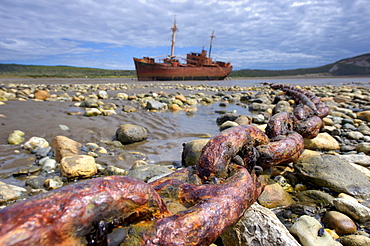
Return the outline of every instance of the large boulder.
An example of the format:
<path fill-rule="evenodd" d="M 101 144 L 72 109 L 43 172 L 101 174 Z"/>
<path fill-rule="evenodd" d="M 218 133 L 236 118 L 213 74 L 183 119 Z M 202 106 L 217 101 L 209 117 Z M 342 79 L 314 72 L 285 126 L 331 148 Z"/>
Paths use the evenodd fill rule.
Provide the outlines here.
<path fill-rule="evenodd" d="M 221 236 L 224 246 L 229 246 L 297 246 L 301 245 L 296 240 L 289 232 L 272 211 L 256 203 L 254 203 L 244 214 L 238 222 L 234 226 L 227 228 L 225 232 Z"/>
<path fill-rule="evenodd" d="M 320 187 L 326 187 L 336 192 L 341 193 L 341 192 L 349 194 L 355 197 L 366 199 L 370 199 L 370 180 L 360 171 L 351 165 L 344 159 L 333 155 L 321 155 L 317 156 L 309 156 L 299 159 L 294 165 L 294 167 L 300 177 Z"/>
<path fill-rule="evenodd" d="M 147 139 L 148 135 L 147 129 L 141 126 L 136 125 L 132 124 L 124 124 L 119 127 L 116 132 L 116 138 L 123 144 L 129 144 Z"/>

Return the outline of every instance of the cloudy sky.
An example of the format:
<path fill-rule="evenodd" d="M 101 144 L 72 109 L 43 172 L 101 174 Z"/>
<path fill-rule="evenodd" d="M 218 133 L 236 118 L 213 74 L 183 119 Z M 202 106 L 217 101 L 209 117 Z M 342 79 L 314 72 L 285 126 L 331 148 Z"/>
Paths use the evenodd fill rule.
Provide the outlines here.
<path fill-rule="evenodd" d="M 183 57 L 188 51 L 200 52 L 202 48 L 208 49 L 211 34 L 213 29 L 216 37 L 213 42 L 212 55 L 214 59 L 231 62 L 235 69 L 288 69 L 320 66 L 346 58 L 370 52 L 370 0 L 212 0 L 31 0 L 0 0 L 0 63 L 9 63 L 39 65 L 64 65 L 112 69 L 134 69 L 132 57 L 168 55 L 170 51 L 171 37 L 171 28 L 176 15 L 178 30 L 175 54 Z"/>

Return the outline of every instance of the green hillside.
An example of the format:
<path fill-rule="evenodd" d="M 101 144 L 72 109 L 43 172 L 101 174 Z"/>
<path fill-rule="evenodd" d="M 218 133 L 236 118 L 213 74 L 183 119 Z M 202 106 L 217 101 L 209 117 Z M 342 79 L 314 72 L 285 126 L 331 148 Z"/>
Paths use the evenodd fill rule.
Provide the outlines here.
<path fill-rule="evenodd" d="M 370 53 L 358 56 L 341 60 L 334 63 L 323 66 L 311 68 L 307 68 L 288 70 L 261 70 L 245 69 L 233 71 L 230 75 L 230 77 L 261 77 L 284 76 L 294 76 L 301 75 L 318 74 L 332 76 L 366 76 L 370 75 Z"/>
<path fill-rule="evenodd" d="M 32 77 L 36 78 L 49 77 L 71 78 L 86 77 L 94 78 L 109 77 L 135 77 L 136 75 L 135 70 L 110 70 L 104 69 L 86 68 L 66 66 L 40 66 L 28 65 L 6 64 L 0 64 L 0 76 L 9 76 Z"/>

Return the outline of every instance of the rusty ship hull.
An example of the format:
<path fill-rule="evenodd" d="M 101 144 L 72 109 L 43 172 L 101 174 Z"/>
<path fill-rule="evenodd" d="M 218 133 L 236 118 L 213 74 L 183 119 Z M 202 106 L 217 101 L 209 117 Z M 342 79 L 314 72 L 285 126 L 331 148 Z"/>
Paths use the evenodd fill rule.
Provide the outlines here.
<path fill-rule="evenodd" d="M 170 64 L 150 62 L 150 59 L 141 58 L 143 59 L 134 58 L 134 60 L 138 81 L 152 81 L 159 80 L 157 81 L 174 80 L 223 80 L 229 75 L 232 70 L 232 66 L 223 66 L 218 64 L 214 65 L 197 66 L 193 66 L 185 64 L 180 64 L 176 63 L 174 64 Z"/>
<path fill-rule="evenodd" d="M 213 61 L 210 56 L 212 45 L 212 41 L 215 37 L 212 31 L 210 46 L 208 56 L 206 50 L 202 49 L 201 53 L 190 52 L 192 53 L 187 54 L 185 60 L 174 55 L 176 31 L 178 30 L 175 19 L 174 26 L 171 28 L 172 32 L 172 37 L 171 54 L 160 62 L 156 62 L 154 58 L 147 57 L 139 58 L 133 58 L 135 65 L 138 80 L 141 81 L 168 80 L 223 80 L 229 75 L 232 70 L 231 62 Z M 180 60 L 185 61 L 185 63 L 181 63 Z"/>

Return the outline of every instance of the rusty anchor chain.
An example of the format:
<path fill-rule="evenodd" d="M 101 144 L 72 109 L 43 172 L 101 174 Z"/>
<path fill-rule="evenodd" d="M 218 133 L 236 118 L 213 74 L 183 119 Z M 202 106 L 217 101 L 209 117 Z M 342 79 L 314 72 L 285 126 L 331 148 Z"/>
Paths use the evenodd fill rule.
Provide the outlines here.
<path fill-rule="evenodd" d="M 296 160 L 303 151 L 303 138 L 312 138 L 316 136 L 323 124 L 321 119 L 329 114 L 329 108 L 313 94 L 292 86 L 284 85 L 270 84 L 271 88 L 282 90 L 298 103 L 293 113 L 277 113 L 270 118 L 265 132 L 252 125 L 241 125 L 224 130 L 209 140 L 202 150 L 197 166 L 181 169 L 149 184 L 128 177 L 116 176 L 101 177 L 72 184 L 16 203 L 0 210 L 0 245 L 107 245 L 111 240 L 107 234 L 116 227 L 123 228 L 121 238 L 117 245 L 209 245 L 221 235 L 225 229 L 237 221 L 248 207 L 255 202 L 265 187 L 258 179 L 254 171 L 255 165 L 267 168 Z M 165 200 L 182 204 L 183 210 L 173 214 L 168 210 Z"/>

